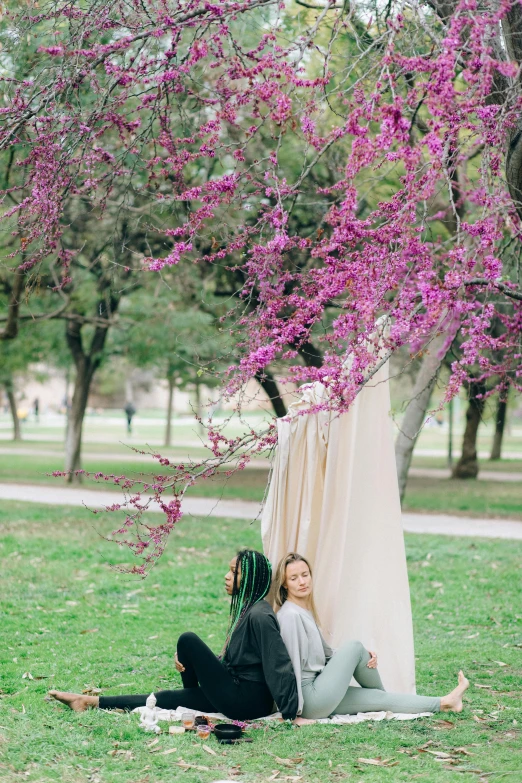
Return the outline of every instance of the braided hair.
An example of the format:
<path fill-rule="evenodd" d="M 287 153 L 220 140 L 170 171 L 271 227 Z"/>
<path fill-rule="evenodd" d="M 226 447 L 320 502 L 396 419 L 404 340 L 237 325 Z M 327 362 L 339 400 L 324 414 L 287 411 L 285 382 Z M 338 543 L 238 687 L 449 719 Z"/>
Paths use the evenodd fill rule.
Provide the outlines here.
<path fill-rule="evenodd" d="M 271 585 L 272 573 L 271 565 L 265 555 L 257 551 L 248 549 L 238 551 L 236 565 L 230 610 L 230 617 L 228 629 L 222 655 L 227 651 L 233 633 L 248 610 L 256 603 L 264 598 L 269 591 Z M 238 585 L 238 571 L 241 575 Z"/>

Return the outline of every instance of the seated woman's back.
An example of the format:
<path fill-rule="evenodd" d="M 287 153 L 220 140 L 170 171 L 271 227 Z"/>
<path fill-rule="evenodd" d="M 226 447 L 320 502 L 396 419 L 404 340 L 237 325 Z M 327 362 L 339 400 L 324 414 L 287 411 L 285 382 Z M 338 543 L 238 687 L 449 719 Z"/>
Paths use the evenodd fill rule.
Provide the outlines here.
<path fill-rule="evenodd" d="M 324 669 L 327 661 L 331 658 L 333 651 L 324 640 L 320 632 L 312 612 L 290 601 L 286 601 L 278 612 L 277 617 L 281 631 L 281 635 L 288 651 L 295 671 L 298 690 L 299 701 L 298 714 L 302 711 L 303 701 L 301 683 L 313 679 Z"/>

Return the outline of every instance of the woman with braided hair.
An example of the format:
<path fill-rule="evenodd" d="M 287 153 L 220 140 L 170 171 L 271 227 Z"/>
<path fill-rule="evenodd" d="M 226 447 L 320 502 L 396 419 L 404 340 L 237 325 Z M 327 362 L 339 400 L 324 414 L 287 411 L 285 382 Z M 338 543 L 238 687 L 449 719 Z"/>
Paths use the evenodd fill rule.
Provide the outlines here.
<path fill-rule="evenodd" d="M 229 627 L 221 656 L 217 657 L 207 645 L 193 632 L 183 633 L 178 639 L 175 665 L 182 677 L 183 689 L 159 691 L 155 694 L 158 708 L 173 710 L 180 706 L 204 712 L 222 712 L 231 719 L 246 720 L 258 718 L 272 713 L 274 700 L 285 719 L 296 719 L 298 704 L 296 678 L 289 656 L 280 634 L 278 622 L 272 609 L 264 599 L 270 588 L 272 575 L 270 563 L 264 555 L 254 550 L 243 549 L 231 561 L 225 579 L 225 588 L 231 599 Z M 99 697 L 54 691 L 49 691 L 50 695 L 78 712 L 90 708 L 131 710 L 144 705 L 149 694 Z M 306 722 L 298 718 L 297 723 Z"/>

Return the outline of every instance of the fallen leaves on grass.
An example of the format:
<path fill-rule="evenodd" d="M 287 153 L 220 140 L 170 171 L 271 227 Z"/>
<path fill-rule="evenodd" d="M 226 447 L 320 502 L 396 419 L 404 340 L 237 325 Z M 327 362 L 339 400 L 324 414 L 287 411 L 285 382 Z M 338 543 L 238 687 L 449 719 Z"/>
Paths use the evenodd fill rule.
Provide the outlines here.
<path fill-rule="evenodd" d="M 302 762 L 304 759 L 303 757 L 289 758 L 281 758 L 271 753 L 269 753 L 274 759 L 277 763 L 287 767 L 292 767 Z"/>
<path fill-rule="evenodd" d="M 117 756 L 126 760 L 134 760 L 134 756 L 131 750 L 119 749 L 113 749 L 106 754 L 115 757 Z"/>
<path fill-rule="evenodd" d="M 179 767 L 185 770 L 194 769 L 200 771 L 210 771 L 209 767 L 203 765 L 191 764 L 186 762 L 182 759 L 174 764 Z"/>
<path fill-rule="evenodd" d="M 419 752 L 428 754 L 432 756 L 434 761 L 441 762 L 444 769 L 460 772 L 473 771 L 460 765 L 464 759 L 461 757 L 469 757 L 473 755 L 466 747 L 460 747 L 450 748 L 446 750 L 433 749 L 429 748 L 437 743 L 430 741 L 418 749 Z M 474 771 L 482 773 L 479 769 Z"/>
<path fill-rule="evenodd" d="M 442 751 L 422 750 L 424 749 L 419 748 L 420 753 L 421 752 L 428 753 L 436 758 L 436 760 L 448 759 L 452 758 L 450 754 L 446 752 Z"/>
<path fill-rule="evenodd" d="M 30 672 L 24 672 L 22 676 L 22 679 L 25 679 L 34 680 L 34 678 Z"/>
<path fill-rule="evenodd" d="M 475 768 L 463 767 L 457 767 L 450 765 L 446 765 L 448 766 L 443 766 L 443 769 L 449 770 L 453 772 L 468 773 L 472 773 L 480 775 L 489 774 L 487 773 L 483 773 L 483 771 L 479 769 Z M 487 780 L 487 778 L 483 778 L 483 780 Z"/>
<path fill-rule="evenodd" d="M 201 748 L 209 754 L 215 756 L 217 756 L 218 755 L 215 750 L 214 750 L 210 747 L 206 745 L 202 745 Z"/>
<path fill-rule="evenodd" d="M 81 631 L 80 630 L 80 634 L 83 634 L 99 632 L 97 631 L 100 629 L 96 628 L 93 628 L 89 629 L 85 629 Z"/>
<path fill-rule="evenodd" d="M 99 695 L 102 691 L 102 689 L 91 686 L 86 685 L 84 689 L 82 690 L 82 694 L 84 694 Z"/>
<path fill-rule="evenodd" d="M 175 748 L 171 748 L 161 752 L 163 753 L 159 754 L 162 755 L 168 755 L 173 753 L 177 751 L 177 749 Z"/>
<path fill-rule="evenodd" d="M 160 742 L 159 738 L 157 738 L 152 741 L 146 744 L 146 746 L 147 748 L 151 748 L 155 746 Z"/>
<path fill-rule="evenodd" d="M 362 758 L 358 758 L 356 762 L 363 764 L 384 767 L 390 767 L 397 766 L 400 762 L 391 758 L 387 759 L 382 759 L 382 757 L 378 757 L 370 759 Z"/>
<path fill-rule="evenodd" d="M 442 720 L 435 721 L 432 725 L 435 729 L 439 730 L 444 729 L 452 729 L 455 727 L 453 722 L 446 719 L 442 719 Z"/>

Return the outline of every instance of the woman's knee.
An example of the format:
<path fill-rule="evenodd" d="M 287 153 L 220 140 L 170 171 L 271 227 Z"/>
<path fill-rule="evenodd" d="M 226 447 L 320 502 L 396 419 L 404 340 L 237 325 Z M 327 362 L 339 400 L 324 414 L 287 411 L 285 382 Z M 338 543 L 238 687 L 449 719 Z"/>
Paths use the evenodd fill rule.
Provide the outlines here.
<path fill-rule="evenodd" d="M 186 649 L 191 647 L 201 641 L 199 636 L 193 632 L 185 632 L 180 635 L 177 643 L 177 647 L 178 653 L 182 649 Z"/>
<path fill-rule="evenodd" d="M 368 653 L 364 645 L 358 640 L 349 640 L 342 646 L 351 653 L 361 657 Z"/>

